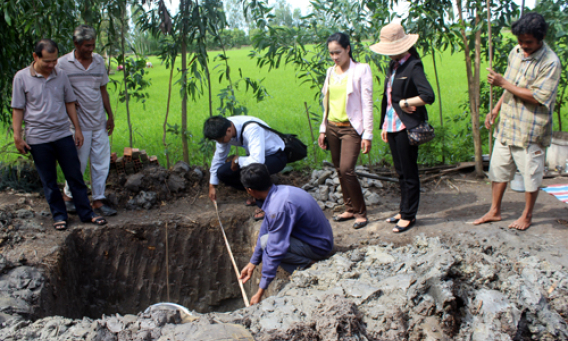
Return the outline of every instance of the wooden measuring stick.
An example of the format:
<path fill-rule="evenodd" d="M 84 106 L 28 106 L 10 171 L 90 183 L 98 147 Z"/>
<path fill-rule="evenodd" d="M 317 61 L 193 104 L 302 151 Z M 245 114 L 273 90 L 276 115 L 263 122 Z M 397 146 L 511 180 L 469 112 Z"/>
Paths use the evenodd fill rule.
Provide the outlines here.
<path fill-rule="evenodd" d="M 228 241 L 220 218 L 217 203 L 216 201 L 213 201 L 217 215 L 219 224 L 225 243 L 231 259 L 235 272 L 241 291 L 245 305 L 245 307 L 249 307 L 250 306 L 248 298 L 246 293 L 241 279 L 240 278 L 240 274 L 238 269 Z"/>

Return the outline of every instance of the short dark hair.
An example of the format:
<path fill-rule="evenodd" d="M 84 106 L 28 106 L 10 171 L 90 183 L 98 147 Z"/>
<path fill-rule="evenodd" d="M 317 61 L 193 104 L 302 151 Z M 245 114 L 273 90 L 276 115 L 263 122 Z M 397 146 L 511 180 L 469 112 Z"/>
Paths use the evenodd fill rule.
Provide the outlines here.
<path fill-rule="evenodd" d="M 96 33 L 93 27 L 83 24 L 75 28 L 73 36 L 73 41 L 78 44 L 82 45 L 84 41 L 88 41 L 93 40 L 96 38 Z"/>
<path fill-rule="evenodd" d="M 231 121 L 220 115 L 214 116 L 207 119 L 204 124 L 203 133 L 204 137 L 211 140 L 215 140 L 220 138 L 226 135 L 226 132 L 229 127 L 231 127 Z"/>
<path fill-rule="evenodd" d="M 512 24 L 512 33 L 516 36 L 527 34 L 534 36 L 538 41 L 542 41 L 546 35 L 548 29 L 548 25 L 544 18 L 541 14 L 535 12 L 531 12 L 524 15 L 517 21 Z"/>
<path fill-rule="evenodd" d="M 265 164 L 257 163 L 253 163 L 246 167 L 241 170 L 241 181 L 244 187 L 259 191 L 266 191 L 271 187 L 272 183 L 269 172 Z"/>
<path fill-rule="evenodd" d="M 50 39 L 40 39 L 35 45 L 34 51 L 37 56 L 41 58 L 43 57 L 42 52 L 44 50 L 49 53 L 53 53 L 57 51 L 59 51 L 58 46 L 56 42 Z"/>
<path fill-rule="evenodd" d="M 328 37 L 326 46 L 327 45 L 332 42 L 336 42 L 337 43 L 345 49 L 350 48 L 349 55 L 352 60 L 354 60 L 353 55 L 353 50 L 351 46 L 349 36 L 346 34 L 341 32 L 337 32 Z"/>

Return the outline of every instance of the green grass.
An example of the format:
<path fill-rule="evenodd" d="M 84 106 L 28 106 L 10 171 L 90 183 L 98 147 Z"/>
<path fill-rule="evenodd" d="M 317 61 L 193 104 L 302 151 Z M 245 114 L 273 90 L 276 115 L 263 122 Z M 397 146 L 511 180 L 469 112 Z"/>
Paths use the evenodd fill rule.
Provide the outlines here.
<path fill-rule="evenodd" d="M 263 119 L 274 128 L 284 132 L 297 134 L 305 142 L 311 146 L 311 136 L 304 105 L 306 101 L 311 110 L 321 114 L 321 105 L 314 99 L 315 91 L 296 78 L 296 72 L 293 67 L 287 66 L 268 72 L 266 68 L 258 69 L 255 61 L 248 58 L 250 47 L 227 51 L 234 81 L 238 80 L 240 67 L 244 77 L 255 79 L 264 79 L 263 84 L 271 96 L 258 104 L 250 93 L 246 94 L 243 82 L 236 93 L 237 100 L 249 108 L 249 114 Z M 437 58 L 443 105 L 446 147 L 442 149 L 440 138 L 421 148 L 421 161 L 430 163 L 441 162 L 444 153 L 446 162 L 455 162 L 469 160 L 473 154 L 473 144 L 471 136 L 471 118 L 465 114 L 462 106 L 467 100 L 467 80 L 463 53 L 452 54 L 445 53 Z M 168 88 L 169 72 L 157 57 L 149 57 L 155 68 L 145 70 L 152 84 L 148 91 L 149 97 L 144 105 L 135 101 L 129 102 L 134 135 L 134 146 L 145 150 L 152 155 L 157 155 L 162 165 L 166 164 L 165 149 L 162 143 L 162 138 Z M 191 135 L 190 144 L 191 163 L 200 165 L 210 161 L 212 155 L 208 155 L 204 158 L 199 151 L 203 122 L 209 115 L 207 89 L 204 84 L 202 95 L 194 101 L 189 96 L 188 105 L 188 129 Z M 109 91 L 116 120 L 116 128 L 111 140 L 112 151 L 121 154 L 124 147 L 129 145 L 129 139 L 125 104 L 117 103 L 115 89 L 111 86 Z M 378 162 L 384 158 L 389 162 L 390 156 L 388 146 L 380 140 L 379 122 L 382 85 L 374 84 L 375 126 L 373 145 L 370 157 L 359 158 L 363 162 Z M 168 124 L 181 126 L 181 100 L 179 84 L 174 84 L 172 94 Z M 212 73 L 214 113 L 220 102 L 217 96 L 220 89 L 226 87 L 226 82 L 218 83 L 218 69 L 213 69 L 220 61 L 212 61 L 217 52 L 213 51 L 210 55 Z M 169 152 L 172 163 L 182 159 L 182 146 L 180 137 L 168 133 Z M 436 93 L 436 102 L 428 107 L 430 121 L 437 129 L 437 134 L 441 135 L 438 105 L 439 98 Z M 423 60 L 426 73 L 435 91 L 436 85 L 431 56 L 424 56 Z M 484 150 L 487 151 L 487 131 L 482 128 Z M 297 166 L 311 165 L 314 156 L 310 155 L 307 160 Z M 330 159 L 329 155 L 319 150 L 318 161 L 324 158 Z M 312 122 L 316 139 L 320 122 Z M 564 126 L 568 125 L 568 116 L 565 109 L 563 115 Z M 110 76 L 117 81 L 123 76 L 120 72 Z M 481 108 L 481 120 L 485 117 L 488 108 Z M 181 58 L 177 58 L 176 71 L 181 68 Z M 180 72 L 174 72 L 174 82 L 180 78 Z M 486 78 L 485 64 L 482 68 L 482 80 Z M 3 136 L 3 143 L 9 142 L 13 138 Z M 555 115 L 555 131 L 559 128 Z"/>

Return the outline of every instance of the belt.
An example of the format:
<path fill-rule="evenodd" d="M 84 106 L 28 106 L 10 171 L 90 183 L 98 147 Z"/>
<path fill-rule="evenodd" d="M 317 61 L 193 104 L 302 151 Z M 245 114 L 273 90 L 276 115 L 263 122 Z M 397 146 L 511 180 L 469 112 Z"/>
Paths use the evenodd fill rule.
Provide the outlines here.
<path fill-rule="evenodd" d="M 352 124 L 348 121 L 344 122 L 340 122 L 328 121 L 329 124 L 333 126 L 340 127 L 350 127 L 351 125 Z"/>

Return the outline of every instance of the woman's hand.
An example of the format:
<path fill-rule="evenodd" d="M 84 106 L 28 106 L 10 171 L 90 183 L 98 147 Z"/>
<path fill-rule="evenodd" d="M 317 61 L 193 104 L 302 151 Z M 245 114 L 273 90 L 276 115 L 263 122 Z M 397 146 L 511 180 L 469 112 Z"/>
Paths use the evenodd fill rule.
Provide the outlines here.
<path fill-rule="evenodd" d="M 323 150 L 326 150 L 327 148 L 325 144 L 325 133 L 320 133 L 319 137 L 318 138 L 318 143 L 319 147 Z"/>
<path fill-rule="evenodd" d="M 381 132 L 381 139 L 386 143 L 388 143 L 387 131 L 383 129 Z"/>
<path fill-rule="evenodd" d="M 409 114 L 411 114 L 415 112 L 417 107 L 409 105 L 407 107 L 408 102 L 406 99 L 402 99 L 399 103 L 401 110 Z"/>
<path fill-rule="evenodd" d="M 363 154 L 365 154 L 369 153 L 372 143 L 371 145 L 371 140 L 363 139 L 361 143 L 361 149 Z"/>

